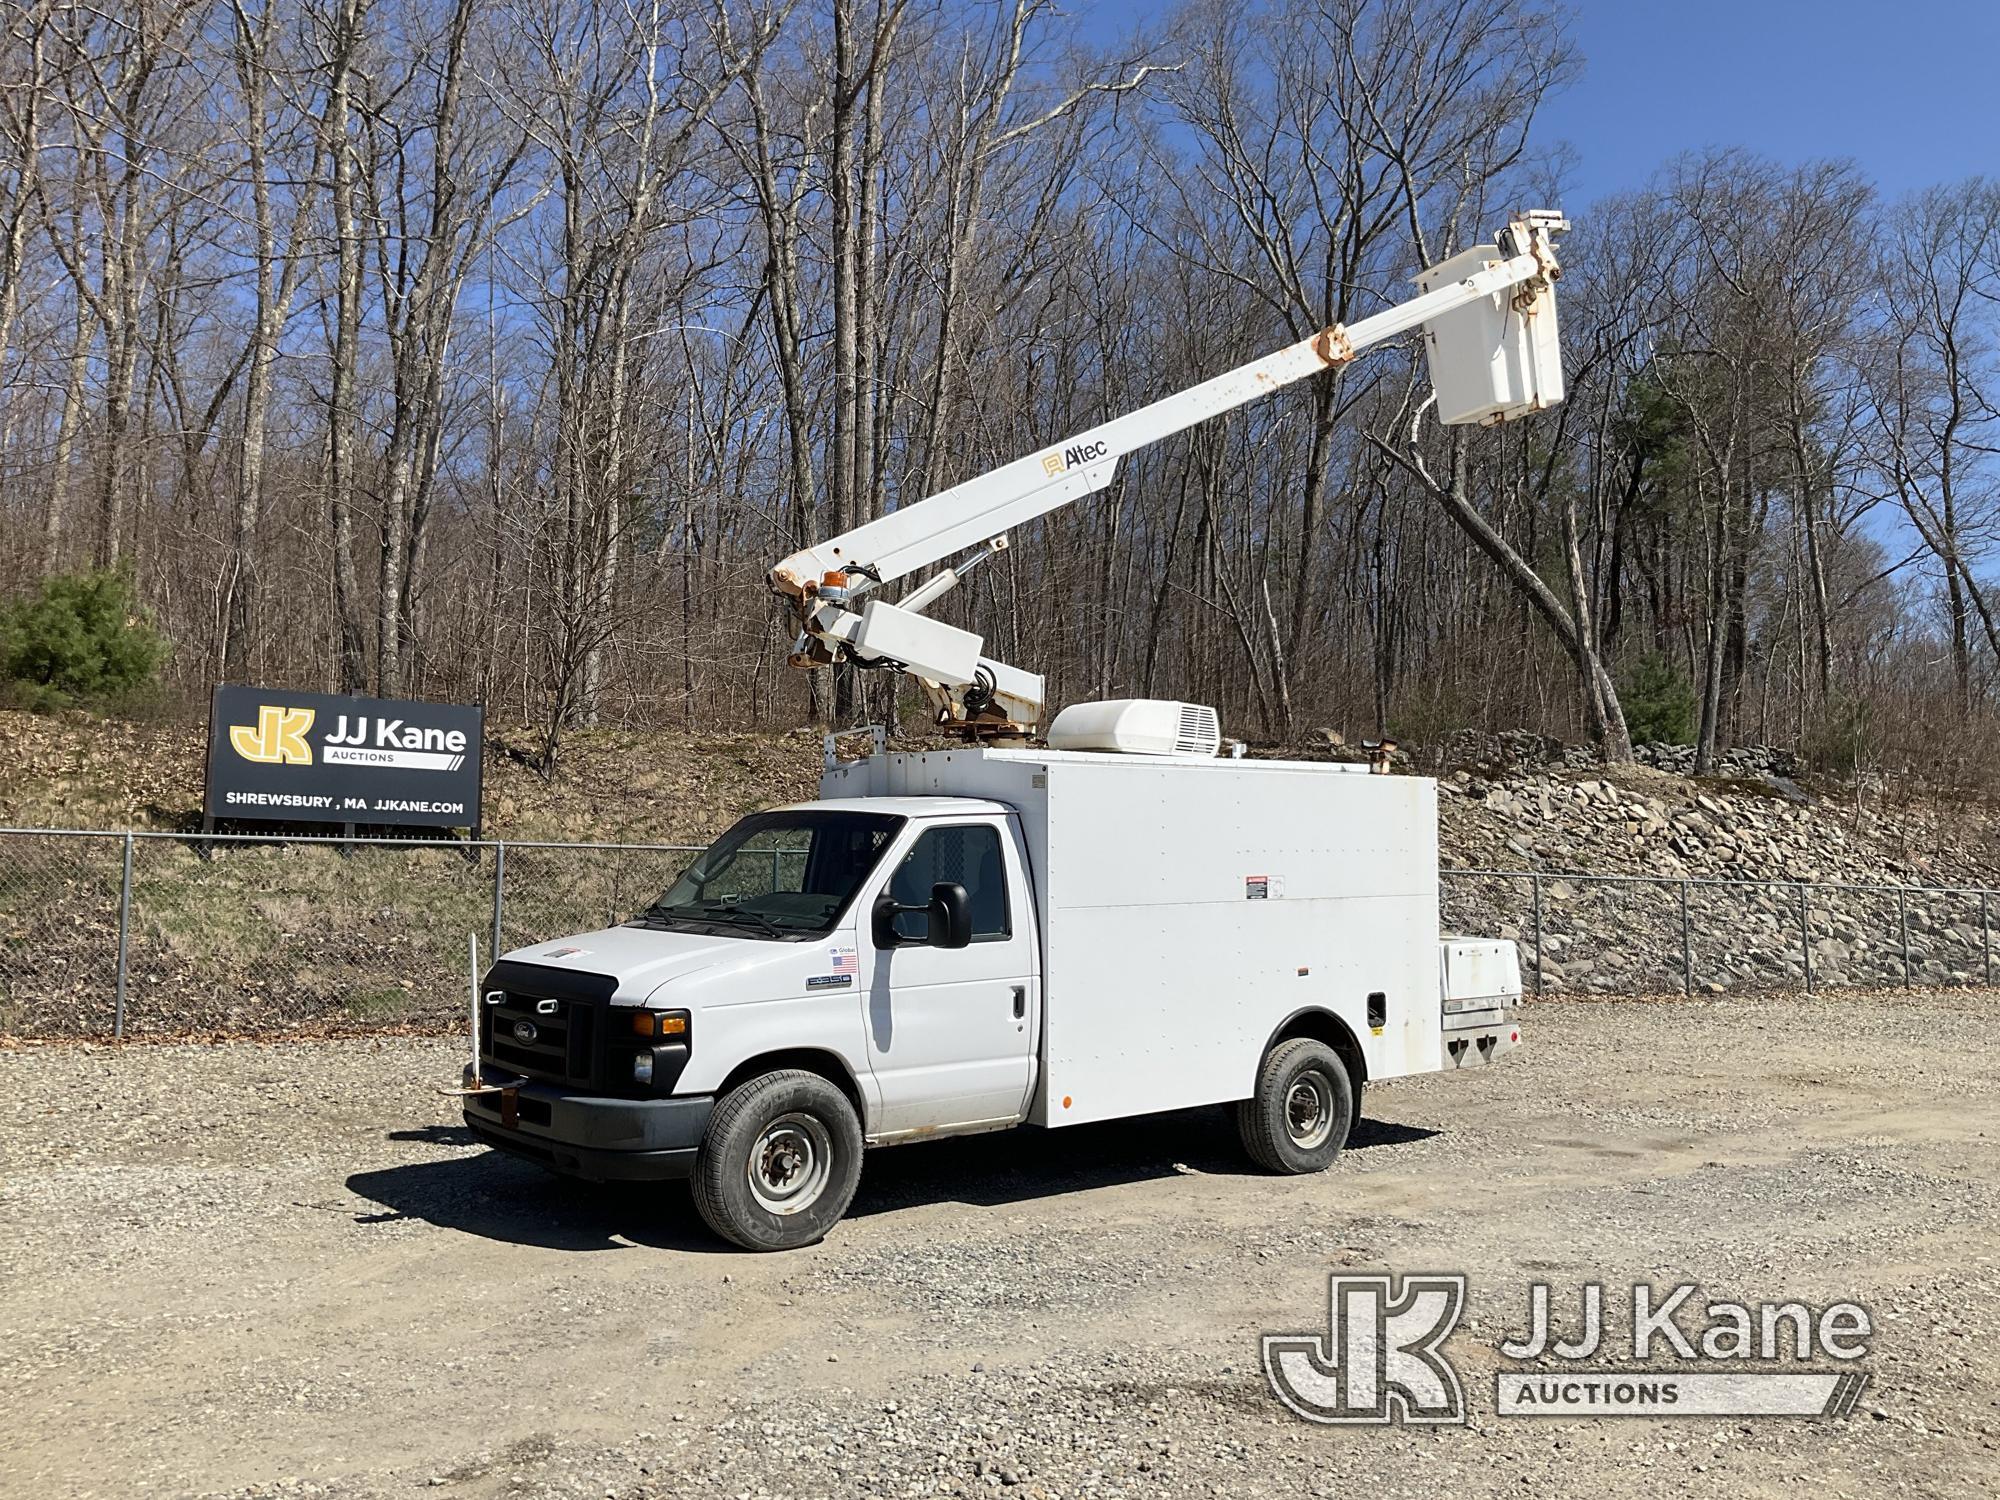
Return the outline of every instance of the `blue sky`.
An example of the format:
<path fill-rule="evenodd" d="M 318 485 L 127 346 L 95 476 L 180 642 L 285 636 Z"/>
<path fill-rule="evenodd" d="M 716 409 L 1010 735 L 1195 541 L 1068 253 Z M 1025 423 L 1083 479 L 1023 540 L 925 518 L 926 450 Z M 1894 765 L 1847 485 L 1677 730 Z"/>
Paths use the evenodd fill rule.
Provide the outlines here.
<path fill-rule="evenodd" d="M 1564 138 L 1581 154 L 1572 192 L 1579 203 L 1643 182 L 1656 166 L 1682 150 L 1739 144 L 1786 163 L 1828 156 L 1852 157 L 1887 196 L 1979 173 L 2000 176 L 2000 0 L 1816 0 L 1678 0 L 1678 4 L 1585 0 L 1574 6 L 1573 33 L 1585 56 L 1584 76 L 1545 108 L 1539 133 L 1546 142 Z"/>
<path fill-rule="evenodd" d="M 1544 145 L 1565 139 L 1580 156 L 1567 184 L 1569 205 L 1577 209 L 1608 192 L 1640 185 L 1664 162 L 1684 150 L 1740 145 L 1788 164 L 1816 157 L 1851 156 L 1887 196 L 1979 173 L 2000 177 L 2000 0 L 1570 0 L 1572 32 L 1586 59 L 1582 78 L 1545 106 L 1537 134 Z M 1146 23 L 1166 7 L 1143 0 L 1092 0 L 1082 13 L 1118 32 Z"/>

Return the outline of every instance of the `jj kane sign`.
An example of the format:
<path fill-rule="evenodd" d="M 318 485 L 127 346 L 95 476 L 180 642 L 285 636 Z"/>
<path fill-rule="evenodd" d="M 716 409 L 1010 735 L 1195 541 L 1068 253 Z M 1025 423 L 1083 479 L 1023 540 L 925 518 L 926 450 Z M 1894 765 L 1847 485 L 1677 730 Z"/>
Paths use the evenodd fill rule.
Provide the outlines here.
<path fill-rule="evenodd" d="M 464 827 L 477 832 L 480 823 L 483 713 L 479 707 L 218 686 L 212 700 L 206 783 L 207 818 Z"/>

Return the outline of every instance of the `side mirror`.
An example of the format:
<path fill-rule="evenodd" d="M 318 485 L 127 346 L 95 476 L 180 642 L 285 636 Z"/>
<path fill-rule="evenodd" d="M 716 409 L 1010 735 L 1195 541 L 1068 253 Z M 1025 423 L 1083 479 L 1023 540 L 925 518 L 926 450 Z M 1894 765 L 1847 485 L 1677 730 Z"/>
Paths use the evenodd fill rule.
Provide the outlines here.
<path fill-rule="evenodd" d="M 972 919 L 969 894 L 961 883 L 938 883 L 933 886 L 928 907 L 930 945 L 941 948 L 956 949 L 969 946 L 972 935 Z"/>
<path fill-rule="evenodd" d="M 923 906 L 898 904 L 886 891 L 878 897 L 871 909 L 871 923 L 876 948 L 891 949 L 902 946 L 930 946 L 948 949 L 964 948 L 971 943 L 972 925 L 969 895 L 961 884 L 941 882 L 933 886 L 930 900 Z M 922 913 L 928 918 L 925 937 L 915 938 L 899 933 L 895 924 L 898 916 L 910 913 Z"/>

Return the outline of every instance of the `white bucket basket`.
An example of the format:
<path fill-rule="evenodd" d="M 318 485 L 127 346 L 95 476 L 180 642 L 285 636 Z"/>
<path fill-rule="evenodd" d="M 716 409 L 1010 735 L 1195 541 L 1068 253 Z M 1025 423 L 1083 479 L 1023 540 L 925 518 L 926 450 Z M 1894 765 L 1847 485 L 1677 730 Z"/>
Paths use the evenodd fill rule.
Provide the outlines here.
<path fill-rule="evenodd" d="M 1491 424 L 1559 404 L 1564 392 L 1553 289 L 1541 291 L 1525 311 L 1512 306 L 1513 290 L 1482 298 L 1425 324 L 1425 345 L 1440 420 L 1447 424 Z M 1477 245 L 1419 274 L 1417 282 L 1426 293 L 1504 263 L 1506 258 L 1494 244 Z"/>

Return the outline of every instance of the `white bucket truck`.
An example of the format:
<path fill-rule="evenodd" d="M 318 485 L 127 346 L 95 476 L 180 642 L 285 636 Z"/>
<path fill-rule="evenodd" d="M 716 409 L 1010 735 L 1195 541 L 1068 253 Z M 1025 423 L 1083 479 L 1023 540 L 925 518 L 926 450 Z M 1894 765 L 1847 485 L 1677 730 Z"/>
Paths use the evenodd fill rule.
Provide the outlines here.
<path fill-rule="evenodd" d="M 1435 782 L 1340 765 L 1121 752 L 1155 720 L 1178 723 L 1181 704 L 1118 704 L 1112 724 L 1073 741 L 1061 716 L 1049 739 L 1098 749 L 959 749 L 873 756 L 829 768 L 818 801 L 748 817 L 719 839 L 658 901 L 624 925 L 509 952 L 482 981 L 481 1092 L 467 1095 L 465 1122 L 482 1141 L 569 1173 L 600 1179 L 691 1178 L 699 1211 L 717 1232 L 745 1248 L 778 1249 L 817 1241 L 843 1214 L 858 1184 L 863 1147 L 1028 1124 L 1052 1128 L 1226 1102 L 1252 1158 L 1275 1172 L 1316 1172 L 1341 1152 L 1369 1081 L 1489 1063 L 1518 1044 L 1519 970 L 1512 943 L 1438 939 Z"/>
<path fill-rule="evenodd" d="M 800 624 L 792 661 L 910 674 L 964 748 L 829 763 L 820 801 L 747 818 L 721 837 L 660 899 L 625 925 L 507 953 L 477 987 L 477 1065 L 467 1070 L 465 1119 L 479 1138 L 562 1171 L 598 1178 L 691 1178 L 700 1212 L 721 1235 L 752 1249 L 814 1242 L 846 1211 L 865 1146 L 1028 1124 L 1047 1128 L 1233 1102 L 1245 1147 L 1272 1171 L 1316 1171 L 1340 1153 L 1369 1080 L 1489 1063 L 1517 1044 L 1518 959 L 1511 943 L 1439 939 L 1434 783 L 1346 766 L 1221 758 L 1215 713 L 1197 706 L 1132 700 L 1068 708 L 1036 749 L 1044 679 L 983 655 L 983 637 L 925 613 L 1023 524 L 1104 490 L 1131 451 L 1346 363 L 1367 347 L 1421 329 L 1440 422 L 1492 424 L 1543 410 L 1563 397 L 1554 295 L 1561 214 L 1535 211 L 1421 276 L 1419 296 L 1348 326 L 1335 326 L 784 558 L 769 576 Z M 937 569 L 891 602 L 882 591 L 925 568 Z"/>

